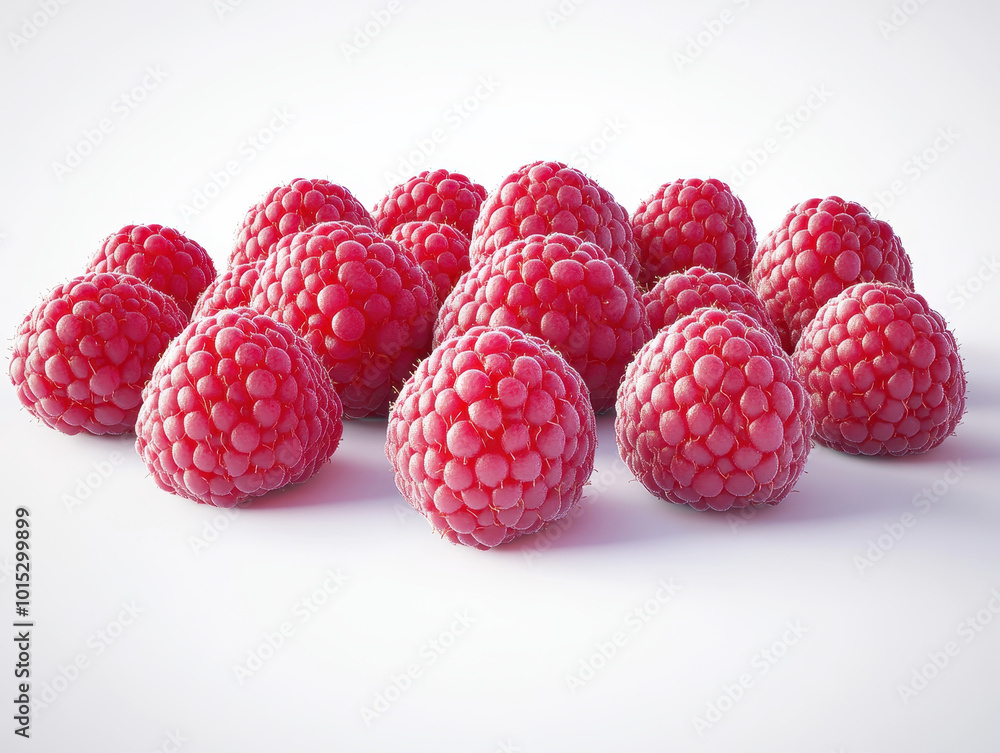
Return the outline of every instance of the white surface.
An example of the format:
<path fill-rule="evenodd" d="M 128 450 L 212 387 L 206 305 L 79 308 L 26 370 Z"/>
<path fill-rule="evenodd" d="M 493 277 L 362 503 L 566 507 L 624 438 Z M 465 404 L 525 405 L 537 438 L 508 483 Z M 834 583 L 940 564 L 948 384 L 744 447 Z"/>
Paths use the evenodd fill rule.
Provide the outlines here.
<path fill-rule="evenodd" d="M 384 421 L 351 422 L 334 460 L 310 483 L 259 501 L 231 517 L 157 491 L 127 439 L 64 437 L 30 419 L 9 388 L 0 390 L 5 487 L 0 521 L 0 698 L 13 698 L 13 510 L 28 505 L 33 520 L 33 694 L 51 702 L 32 716 L 32 740 L 15 739 L 9 700 L 0 727 L 2 750 L 171 751 L 244 750 L 665 751 L 996 751 L 1000 642 L 998 550 L 998 384 L 995 206 L 998 163 L 996 4 L 983 2 L 902 3 L 913 15 L 886 39 L 880 31 L 894 3 L 681 2 L 477 3 L 399 0 L 388 24 L 349 62 L 343 49 L 387 3 L 243 2 L 220 18 L 212 1 L 67 3 L 22 47 L 9 42 L 42 3 L 15 0 L 0 13 L 3 118 L 0 247 L 5 263 L 0 319 L 7 338 L 44 290 L 77 273 L 104 236 L 132 221 L 177 225 L 208 248 L 221 267 L 244 210 L 271 186 L 295 177 L 326 177 L 346 185 L 369 207 L 388 189 L 401 159 L 438 131 L 431 156 L 408 171 L 447 165 L 492 188 L 508 171 L 537 158 L 571 160 L 605 184 L 629 210 L 665 180 L 715 175 L 736 185 L 763 235 L 799 200 L 834 193 L 872 205 L 880 199 L 913 260 L 918 288 L 953 324 L 970 374 L 969 413 L 956 436 L 923 457 L 891 461 L 851 458 L 817 447 L 794 495 L 749 520 L 659 504 L 621 468 L 609 416 L 601 419 L 597 471 L 579 515 L 548 545 L 541 535 L 486 554 L 445 544 L 399 498 L 382 452 Z M 919 695 L 903 704 L 897 688 L 951 640 L 956 654 Z M 111 132 L 60 182 L 51 166 L 105 117 Z M 907 513 L 912 524 L 875 565 L 860 572 L 855 559 Z M 287 638 L 262 667 L 241 683 L 233 671 L 286 622 Z M 673 56 L 725 10 L 722 32 L 682 71 Z M 230 161 L 239 171 L 194 217 L 181 208 Z M 742 678 L 749 687 L 700 737 L 693 722 Z M 615 655 L 575 692 L 566 680 L 602 647 L 617 640 Z M 243 141 L 269 125 L 277 108 L 290 120 L 259 153 Z M 144 100 L 131 111 L 118 99 L 159 66 Z M 768 147 L 773 152 L 745 182 L 733 178 L 742 161 Z M 396 701 L 368 725 L 362 712 L 387 692 Z M 413 665 L 417 676 L 398 697 L 388 688 Z M 114 453 L 122 457 L 105 480 L 91 474 Z M 579 150 L 603 133 L 605 149 L 594 159 Z M 81 484 L 96 486 L 78 507 L 65 504 Z M 327 599 L 328 570 L 348 578 Z M 961 625 L 985 609 L 980 633 Z M 910 159 L 929 148 L 927 170 Z M 802 105 L 800 128 L 786 118 Z M 86 668 L 65 670 L 82 654 Z M 761 651 L 784 653 L 772 664 Z"/>

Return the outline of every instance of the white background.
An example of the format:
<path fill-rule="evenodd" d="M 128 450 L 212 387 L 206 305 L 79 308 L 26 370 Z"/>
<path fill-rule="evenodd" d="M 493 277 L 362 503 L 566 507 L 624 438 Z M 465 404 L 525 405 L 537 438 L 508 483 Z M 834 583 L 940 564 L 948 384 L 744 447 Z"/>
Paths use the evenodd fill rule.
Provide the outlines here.
<path fill-rule="evenodd" d="M 64 437 L 32 420 L 9 388 L 0 391 L 5 489 L 0 521 L 0 749 L 66 751 L 238 750 L 661 751 L 996 751 L 1000 644 L 1000 584 L 996 351 L 998 108 L 997 4 L 983 1 L 893 2 L 567 2 L 400 0 L 396 3 L 244 0 L 224 15 L 211 0 L 162 3 L 74 2 L 42 10 L 42 1 L 11 0 L 0 14 L 0 95 L 3 107 L 0 249 L 4 260 L 0 320 L 7 339 L 43 292 L 78 273 L 104 237 L 127 223 L 156 222 L 177 227 L 205 246 L 221 269 L 244 211 L 270 188 L 296 177 L 324 177 L 348 186 L 369 208 L 398 179 L 439 165 L 466 173 L 491 189 L 510 171 L 537 158 L 571 161 L 609 188 L 629 211 L 663 182 L 682 177 L 720 177 L 739 191 L 763 236 L 797 201 L 835 193 L 881 209 L 913 258 L 917 289 L 953 323 L 969 373 L 969 412 L 956 435 L 922 458 L 863 460 L 816 447 L 797 490 L 781 504 L 749 518 L 696 513 L 652 499 L 618 461 L 610 416 L 601 419 L 597 469 L 578 516 L 545 535 L 483 553 L 446 544 L 402 503 L 383 453 L 384 421 L 351 422 L 331 463 L 309 483 L 258 501 L 232 518 L 157 490 L 127 438 Z M 27 742 L 13 736 L 13 518 L 17 505 L 30 507 L 32 523 L 32 692 L 40 701 Z M 951 641 L 954 655 L 920 693 L 904 702 L 898 689 Z M 248 678 L 235 674 L 253 652 L 267 660 Z M 567 682 L 586 665 L 599 667 L 581 688 Z M 725 711 L 705 730 L 696 728 L 714 703 Z M 366 724 L 379 693 L 394 702 Z M 107 132 L 89 149 L 85 139 L 104 118 Z M 392 687 L 412 664 L 416 676 L 401 693 Z M 266 642 L 285 623 L 287 635 L 275 651 Z M 335 594 L 328 570 L 347 578 Z"/>

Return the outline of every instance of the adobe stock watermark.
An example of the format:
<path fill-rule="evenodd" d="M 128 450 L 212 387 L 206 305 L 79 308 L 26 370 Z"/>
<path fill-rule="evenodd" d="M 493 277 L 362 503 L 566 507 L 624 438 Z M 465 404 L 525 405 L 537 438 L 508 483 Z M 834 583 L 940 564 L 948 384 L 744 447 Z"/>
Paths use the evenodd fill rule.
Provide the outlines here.
<path fill-rule="evenodd" d="M 627 126 L 619 116 L 605 118 L 602 129 L 594 138 L 576 148 L 569 159 L 568 164 L 580 170 L 589 170 L 593 165 L 625 131 Z"/>
<path fill-rule="evenodd" d="M 12 50 L 16 53 L 36 38 L 60 13 L 63 8 L 69 4 L 70 0 L 42 0 L 37 5 L 37 9 L 30 14 L 22 17 L 21 22 L 17 29 L 9 32 L 8 37 Z"/>
<path fill-rule="evenodd" d="M 588 0 L 561 0 L 557 6 L 550 8 L 546 11 L 545 16 L 551 30 L 555 31 L 562 24 L 575 14 L 578 9 L 585 4 Z"/>
<path fill-rule="evenodd" d="M 415 139 L 406 154 L 399 159 L 395 172 L 386 172 L 384 176 L 387 186 L 395 186 L 407 180 L 422 169 L 426 169 L 430 160 L 440 145 L 460 129 L 470 117 L 482 107 L 484 103 L 494 96 L 499 87 L 499 83 L 491 73 L 480 76 L 469 94 L 448 107 L 441 116 L 441 123 L 432 128 L 425 136 Z"/>
<path fill-rule="evenodd" d="M 903 2 L 894 4 L 888 16 L 878 20 L 877 25 L 878 29 L 884 40 L 888 40 L 892 35 L 901 30 L 918 11 L 926 4 L 929 0 L 903 0 Z"/>
<path fill-rule="evenodd" d="M 723 35 L 727 28 L 737 20 L 739 12 L 745 11 L 751 4 L 751 0 L 731 0 L 732 5 L 737 9 L 727 8 L 723 9 L 718 15 L 704 21 L 700 30 L 693 35 L 688 36 L 684 48 L 674 53 L 673 58 L 678 70 L 682 72 L 696 60 Z"/>
<path fill-rule="evenodd" d="M 351 37 L 351 42 L 341 44 L 341 50 L 347 63 L 351 63 L 352 59 L 362 54 L 372 43 L 392 22 L 396 16 L 402 12 L 403 7 L 399 0 L 391 0 L 385 6 L 370 13 L 370 19 L 357 27 Z"/>
<path fill-rule="evenodd" d="M 955 628 L 956 638 L 948 640 L 938 648 L 928 652 L 925 660 L 911 669 L 907 681 L 898 683 L 896 688 L 900 701 L 906 706 L 927 689 L 934 680 L 941 676 L 966 647 L 977 639 L 993 622 L 1000 614 L 1000 588 L 993 588 L 982 607 L 958 623 Z"/>
<path fill-rule="evenodd" d="M 853 562 L 859 573 L 864 574 L 884 558 L 918 523 L 921 518 L 937 505 L 962 479 L 972 469 L 960 460 L 954 461 L 949 460 L 946 469 L 939 478 L 916 493 L 910 500 L 915 512 L 908 511 L 901 514 L 897 520 L 883 525 L 884 532 L 866 542 L 867 546 L 863 554 L 855 555 Z"/>
<path fill-rule="evenodd" d="M 979 265 L 976 271 L 963 282 L 953 287 L 946 295 L 946 301 L 950 305 L 952 313 L 959 311 L 980 294 L 984 289 L 996 276 L 1000 269 L 1000 261 L 996 252 L 988 256 L 982 256 L 979 261 Z"/>
<path fill-rule="evenodd" d="M 216 508 L 212 517 L 203 524 L 197 535 L 188 536 L 188 544 L 194 553 L 198 554 L 219 540 L 220 536 L 238 519 L 243 510 L 252 500 L 247 499 L 230 508 Z"/>
<path fill-rule="evenodd" d="M 889 208 L 927 173 L 940 159 L 944 154 L 951 150 L 960 139 L 960 134 L 956 132 L 953 126 L 946 126 L 939 129 L 925 147 L 905 161 L 897 177 L 891 180 L 885 188 L 875 192 L 875 199 L 870 208 L 874 215 L 881 214 Z"/>
<path fill-rule="evenodd" d="M 596 642 L 590 652 L 580 660 L 575 670 L 566 674 L 564 680 L 568 689 L 574 694 L 595 678 L 651 621 L 659 615 L 682 589 L 672 579 L 661 579 L 652 593 L 640 603 L 631 608 L 622 618 L 622 627 L 613 631 L 610 635 Z"/>
<path fill-rule="evenodd" d="M 726 512 L 725 516 L 731 530 L 734 534 L 738 532 L 740 528 L 746 525 L 763 509 L 770 507 L 770 505 L 747 505 L 741 508 L 731 510 Z"/>
<path fill-rule="evenodd" d="M 578 504 L 562 517 L 545 525 L 542 529 L 531 535 L 528 542 L 521 551 L 526 561 L 531 563 L 548 550 L 566 533 L 585 512 L 585 507 L 591 504 L 604 493 L 614 486 L 621 477 L 630 473 L 625 463 L 616 457 L 610 468 L 599 471 L 595 470 L 585 488 L 585 492 L 593 492 L 593 494 L 585 493 Z"/>
<path fill-rule="evenodd" d="M 430 668 L 445 656 L 459 641 L 477 620 L 465 609 L 453 613 L 451 620 L 446 627 L 419 647 L 416 658 L 410 661 L 398 673 L 392 673 L 386 683 L 375 693 L 371 703 L 360 708 L 361 717 L 366 726 L 370 726 L 392 708 Z"/>
<path fill-rule="evenodd" d="M 153 753 L 176 753 L 189 742 L 188 738 L 184 737 L 179 728 L 168 732 L 164 735 L 163 740 L 159 747 Z"/>
<path fill-rule="evenodd" d="M 6 557 L 2 560 L 0 560 L 0 584 L 4 583 L 15 574 L 15 565 L 10 557 Z"/>
<path fill-rule="evenodd" d="M 93 665 L 96 659 L 110 649 L 135 622 L 144 610 L 133 600 L 121 603 L 117 615 L 102 627 L 88 636 L 84 643 L 85 649 L 77 654 L 68 664 L 58 666 L 56 676 L 42 683 L 36 690 L 31 710 L 36 713 L 49 707 L 75 683 L 83 673 Z"/>
<path fill-rule="evenodd" d="M 93 496 L 124 462 L 124 456 L 119 451 L 112 451 L 106 459 L 92 463 L 92 470 L 85 475 L 77 479 L 72 494 L 66 493 L 62 495 L 63 504 L 68 513 L 72 513 L 78 508 L 82 506 Z"/>
<path fill-rule="evenodd" d="M 217 17 L 220 21 L 225 19 L 226 16 L 232 13 L 236 10 L 243 4 L 243 0 L 213 0 L 212 5 Z"/>
<path fill-rule="evenodd" d="M 248 135 L 239 144 L 234 155 L 218 169 L 210 171 L 200 182 L 198 187 L 193 190 L 190 201 L 179 205 L 178 209 L 183 219 L 189 220 L 199 214 L 221 195 L 237 175 L 273 142 L 278 134 L 284 131 L 296 116 L 284 107 L 275 107 L 272 111 L 266 124 Z"/>
<path fill-rule="evenodd" d="M 750 661 L 748 670 L 743 672 L 731 683 L 724 684 L 716 697 L 706 703 L 704 714 L 694 716 L 691 723 L 700 738 L 713 727 L 744 698 L 747 692 L 780 661 L 788 655 L 790 649 L 799 643 L 808 630 L 799 619 L 785 622 L 785 628 L 780 637 L 754 655 Z"/>
<path fill-rule="evenodd" d="M 261 641 L 253 647 L 247 649 L 245 659 L 232 667 L 233 675 L 241 686 L 268 663 L 295 633 L 297 629 L 306 623 L 317 613 L 328 605 L 332 597 L 339 593 L 349 580 L 349 576 L 339 569 L 333 570 L 327 569 L 324 574 L 324 579 L 319 586 L 295 602 L 290 610 L 290 617 L 282 621 L 275 630 L 265 633 Z"/>
<path fill-rule="evenodd" d="M 169 74 L 159 65 L 149 65 L 137 83 L 112 100 L 108 114 L 102 117 L 92 126 L 85 128 L 78 139 L 66 147 L 63 162 L 56 161 L 52 162 L 52 170 L 59 183 L 78 169 L 117 128 L 166 80 Z"/>
<path fill-rule="evenodd" d="M 759 145 L 750 148 L 746 151 L 743 159 L 732 171 L 729 181 L 730 187 L 739 188 L 746 184 L 747 180 L 757 173 L 782 146 L 794 137 L 819 111 L 823 109 L 833 96 L 834 92 L 829 89 L 826 84 L 813 85 L 808 94 L 798 105 L 784 113 L 775 123 L 772 129 L 773 133 L 765 138 Z"/>

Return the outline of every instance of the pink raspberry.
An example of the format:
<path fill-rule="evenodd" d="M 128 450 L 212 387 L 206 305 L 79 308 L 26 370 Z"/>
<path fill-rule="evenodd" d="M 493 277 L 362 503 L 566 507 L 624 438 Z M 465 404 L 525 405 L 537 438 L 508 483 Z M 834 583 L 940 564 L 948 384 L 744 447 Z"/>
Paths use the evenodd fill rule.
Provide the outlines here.
<path fill-rule="evenodd" d="M 833 448 L 851 454 L 898 456 L 924 452 L 940 445 L 955 429 L 965 410 L 966 378 L 954 336 L 940 314 L 930 308 L 922 296 L 887 283 L 863 283 L 852 286 L 825 303 L 803 332 L 793 355 L 793 363 L 808 389 L 816 422 L 815 439 Z"/>
<path fill-rule="evenodd" d="M 451 226 L 429 221 L 408 222 L 393 228 L 389 237 L 412 255 L 429 276 L 434 284 L 438 303 L 442 302 L 457 282 L 460 276 L 470 268 L 468 238 Z"/>
<path fill-rule="evenodd" d="M 634 281 L 623 266 L 595 244 L 559 233 L 547 236 L 535 235 L 513 242 L 473 266 L 442 305 L 435 331 L 436 343 L 471 330 L 478 325 L 514 327 L 545 340 L 578 371 L 586 383 L 594 410 L 599 412 L 612 407 L 621 378 L 636 351 L 651 337 L 651 330 Z"/>
<path fill-rule="evenodd" d="M 107 238 L 88 264 L 86 271 L 121 273 L 133 275 L 157 290 L 172 297 L 186 316 L 190 317 L 194 305 L 203 291 L 216 276 L 216 268 L 205 249 L 176 230 L 157 224 L 143 225 L 128 225 Z"/>
<path fill-rule="evenodd" d="M 780 335 L 783 348 L 791 353 L 803 329 L 825 302 L 853 284 L 873 281 L 888 282 L 912 289 L 913 281 L 911 263 L 899 239 L 887 222 L 876 219 L 860 204 L 833 196 L 825 199 L 813 198 L 795 206 L 786 215 L 781 224 L 762 241 L 753 258 L 752 281 Z"/>
<path fill-rule="evenodd" d="M 677 180 L 663 185 L 639 206 L 630 219 L 642 269 L 639 276 L 640 285 L 651 286 L 658 278 L 696 266 L 721 271 L 746 282 L 750 280 L 751 259 L 756 247 L 755 227 L 744 205 L 727 184 L 717 179 L 704 180 L 695 178 Z"/>
<path fill-rule="evenodd" d="M 229 266 L 234 267 L 242 264 L 256 262 L 269 254 L 281 238 L 306 229 L 313 224 L 335 221 L 341 221 L 375 228 L 375 222 L 370 213 L 347 188 L 323 179 L 310 180 L 297 179 L 288 184 L 275 187 L 258 203 L 248 211 L 238 231 L 235 247 L 230 257 Z"/>
<path fill-rule="evenodd" d="M 292 327 L 315 348 L 335 385 L 348 417 L 384 416 L 399 387 L 412 372 L 417 362 L 428 353 L 437 306 L 433 283 L 411 255 L 369 227 L 333 222 L 319 224 L 282 240 L 264 262 L 253 292 L 253 307 Z"/>
<path fill-rule="evenodd" d="M 626 212 L 610 193 L 580 171 L 559 162 L 534 162 L 520 168 L 503 180 L 498 188 L 486 198 L 473 231 L 469 256 L 473 262 L 486 257 L 515 240 L 523 239 L 536 234 L 564 233 L 595 243 L 607 252 L 609 256 L 622 263 L 634 278 L 640 271 L 635 242 Z"/>
<path fill-rule="evenodd" d="M 83 431 L 98 435 L 132 432 L 141 402 L 141 391 L 170 340 L 181 332 L 188 320 L 173 298 L 164 294 L 129 274 L 89 272 L 53 289 L 22 322 L 15 337 L 10 376 L 21 402 L 42 422 L 68 435 Z"/>
<path fill-rule="evenodd" d="M 717 510 L 778 503 L 789 493 L 803 470 L 810 450 L 813 421 L 805 389 L 794 371 L 790 359 L 773 337 L 762 330 L 756 320 L 745 314 L 702 307 L 658 333 L 637 355 L 626 374 L 618 395 L 616 431 L 621 458 L 649 491 L 660 498 L 700 510 Z"/>
<path fill-rule="evenodd" d="M 373 212 L 377 230 L 386 236 L 395 228 L 404 223 L 415 221 L 429 221 L 451 226 L 462 232 L 466 237 L 470 236 L 482 204 L 486 197 L 486 189 L 462 174 L 439 169 L 432 171 L 425 171 L 395 187 L 379 201 Z"/>
<path fill-rule="evenodd" d="M 261 262 L 251 263 L 228 268 L 223 272 L 207 287 L 198 300 L 191 318 L 194 319 L 216 313 L 222 310 L 250 306 L 253 287 L 259 277 Z"/>
<path fill-rule="evenodd" d="M 568 513 L 578 503 L 592 470 L 597 439 L 595 418 L 581 377 L 543 341 L 514 329 L 478 327 L 439 345 L 405 384 L 389 416 L 386 453 L 394 469 L 398 488 L 411 505 L 429 519 L 432 527 L 452 542 L 486 550 L 537 530 Z"/>
<path fill-rule="evenodd" d="M 779 336 L 765 309 L 763 302 L 749 285 L 723 272 L 711 271 L 703 267 L 692 267 L 683 272 L 671 274 L 658 280 L 651 290 L 641 296 L 652 328 L 655 333 L 683 316 L 692 313 L 699 308 L 709 306 L 748 314 L 758 321 L 759 325 L 779 341 Z"/>
<path fill-rule="evenodd" d="M 138 450 L 160 488 L 186 498 L 221 507 L 231 507 L 245 500 L 311 477 L 339 445 L 342 432 L 342 411 L 340 402 L 314 351 L 288 327 L 246 308 L 222 311 L 193 321 L 163 354 L 144 393 L 136 427 Z"/>

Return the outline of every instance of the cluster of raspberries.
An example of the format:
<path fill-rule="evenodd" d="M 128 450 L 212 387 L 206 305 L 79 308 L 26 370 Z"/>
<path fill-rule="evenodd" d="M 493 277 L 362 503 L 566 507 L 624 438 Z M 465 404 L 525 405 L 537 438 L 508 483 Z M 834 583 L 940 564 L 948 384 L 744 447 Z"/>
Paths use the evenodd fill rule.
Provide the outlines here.
<path fill-rule="evenodd" d="M 798 203 L 760 243 L 745 205 L 721 180 L 684 179 L 660 185 L 630 216 L 606 189 L 575 168 L 558 162 L 533 162 L 513 171 L 490 193 L 461 173 L 427 170 L 395 187 L 369 211 L 347 188 L 324 180 L 296 180 L 273 189 L 247 212 L 221 275 L 202 246 L 162 225 L 130 225 L 107 237 L 81 275 L 55 288 L 26 316 L 15 337 L 10 375 L 22 403 L 43 422 L 64 433 L 135 434 L 137 450 L 161 489 L 223 508 L 312 477 L 342 440 L 344 418 L 387 417 L 386 451 L 400 492 L 449 541 L 486 550 L 538 530 L 577 506 L 594 467 L 597 415 L 614 407 L 618 451 L 638 480 L 656 497 L 704 511 L 776 504 L 787 496 L 803 473 L 813 440 L 849 454 L 898 456 L 928 451 L 953 433 L 965 410 L 965 374 L 954 337 L 941 316 L 914 290 L 911 262 L 894 231 L 860 205 L 834 196 Z"/>

